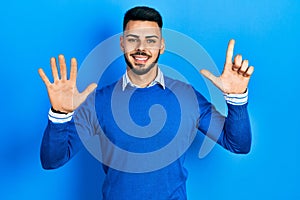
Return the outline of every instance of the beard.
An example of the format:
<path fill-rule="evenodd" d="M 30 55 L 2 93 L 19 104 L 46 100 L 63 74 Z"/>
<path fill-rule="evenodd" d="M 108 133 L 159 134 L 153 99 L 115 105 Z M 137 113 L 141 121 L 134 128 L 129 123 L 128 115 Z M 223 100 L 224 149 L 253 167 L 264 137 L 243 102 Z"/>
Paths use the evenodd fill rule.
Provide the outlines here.
<path fill-rule="evenodd" d="M 159 52 L 158 55 L 154 62 L 153 62 L 147 66 L 144 64 L 135 64 L 139 67 L 137 68 L 135 68 L 133 64 L 129 61 L 125 54 L 123 54 L 125 61 L 128 67 L 137 75 L 143 75 L 147 73 L 157 64 L 160 54 Z M 145 53 L 140 51 L 135 53 L 130 55 L 130 56 L 135 55 L 144 55 Z"/>

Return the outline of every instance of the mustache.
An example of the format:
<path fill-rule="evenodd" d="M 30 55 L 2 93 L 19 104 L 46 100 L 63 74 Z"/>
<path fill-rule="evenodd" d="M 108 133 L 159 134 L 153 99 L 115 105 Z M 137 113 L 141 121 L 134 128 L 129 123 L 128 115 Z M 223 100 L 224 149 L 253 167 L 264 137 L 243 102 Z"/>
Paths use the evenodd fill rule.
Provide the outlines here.
<path fill-rule="evenodd" d="M 132 56 L 138 55 L 151 57 L 152 56 L 142 51 L 138 51 L 129 55 Z"/>

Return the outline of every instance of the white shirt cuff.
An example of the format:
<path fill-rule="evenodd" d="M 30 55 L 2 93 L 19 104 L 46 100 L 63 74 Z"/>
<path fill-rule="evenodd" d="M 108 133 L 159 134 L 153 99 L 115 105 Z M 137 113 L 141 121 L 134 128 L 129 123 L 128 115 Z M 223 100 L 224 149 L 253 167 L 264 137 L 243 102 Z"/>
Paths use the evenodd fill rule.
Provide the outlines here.
<path fill-rule="evenodd" d="M 71 121 L 72 117 L 73 117 L 74 111 L 70 113 L 66 114 L 64 114 L 54 113 L 50 108 L 48 115 L 49 120 L 54 123 L 63 123 Z"/>
<path fill-rule="evenodd" d="M 241 94 L 223 94 L 225 99 L 228 104 L 235 105 L 243 105 L 247 103 L 248 101 L 248 88 L 247 91 L 245 93 Z"/>

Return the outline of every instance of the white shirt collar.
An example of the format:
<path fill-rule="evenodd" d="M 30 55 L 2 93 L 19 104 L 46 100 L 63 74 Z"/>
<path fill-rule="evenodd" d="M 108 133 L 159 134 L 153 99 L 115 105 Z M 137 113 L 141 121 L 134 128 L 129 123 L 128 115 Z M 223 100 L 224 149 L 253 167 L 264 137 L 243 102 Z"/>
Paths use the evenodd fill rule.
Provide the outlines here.
<path fill-rule="evenodd" d="M 162 72 L 159 67 L 158 69 L 156 78 L 146 87 L 151 87 L 157 84 L 160 84 L 163 88 L 164 90 L 165 88 L 165 86 L 164 77 Z M 128 84 L 133 87 L 140 88 L 140 87 L 132 83 L 127 73 L 127 71 L 126 71 L 122 78 L 123 79 L 122 86 L 122 88 L 123 92 Z"/>

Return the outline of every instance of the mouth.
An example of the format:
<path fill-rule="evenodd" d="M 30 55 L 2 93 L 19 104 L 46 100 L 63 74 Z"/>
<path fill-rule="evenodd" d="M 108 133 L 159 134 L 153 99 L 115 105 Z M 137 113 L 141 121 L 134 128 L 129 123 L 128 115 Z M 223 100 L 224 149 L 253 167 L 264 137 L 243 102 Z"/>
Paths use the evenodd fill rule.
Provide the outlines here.
<path fill-rule="evenodd" d="M 137 52 L 133 54 L 130 55 L 133 57 L 135 63 L 138 64 L 146 64 L 147 62 L 151 57 L 151 56 L 143 52 Z"/>

